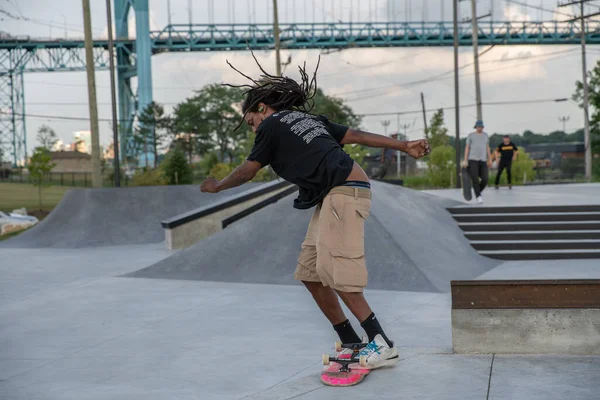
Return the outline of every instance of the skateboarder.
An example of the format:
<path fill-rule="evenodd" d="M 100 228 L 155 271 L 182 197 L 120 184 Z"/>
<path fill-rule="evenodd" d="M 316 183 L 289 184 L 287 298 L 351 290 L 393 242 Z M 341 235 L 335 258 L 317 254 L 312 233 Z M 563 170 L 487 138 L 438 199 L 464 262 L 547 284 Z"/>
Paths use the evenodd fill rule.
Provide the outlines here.
<path fill-rule="evenodd" d="M 483 121 L 477 120 L 474 127 L 476 131 L 469 134 L 466 145 L 463 166 L 467 167 L 471 177 L 473 189 L 478 203 L 483 203 L 482 193 L 486 186 L 488 181 L 488 167 L 491 167 L 492 158 L 489 145 L 489 139 L 487 134 L 483 130 L 484 126 Z"/>
<path fill-rule="evenodd" d="M 361 340 L 344 314 L 339 302 L 338 295 L 362 325 L 370 341 L 360 354 L 367 356 L 367 365 L 371 369 L 394 364 L 398 361 L 398 352 L 392 341 L 387 337 L 362 293 L 367 283 L 364 242 L 364 223 L 370 214 L 371 195 L 369 179 L 363 169 L 343 151 L 342 146 L 357 143 L 365 146 L 403 151 L 415 158 L 420 158 L 431 152 L 427 140 L 402 141 L 344 126 L 331 121 L 326 117 L 309 114 L 316 91 L 316 70 L 311 80 L 303 67 L 299 68 L 302 79 L 300 84 L 287 77 L 270 75 L 261 68 L 263 75 L 256 81 L 230 66 L 251 81 L 252 85 L 238 86 L 247 88 L 242 106 L 243 119 L 256 134 L 254 146 L 248 158 L 228 176 L 220 181 L 208 177 L 200 186 L 201 191 L 214 193 L 241 185 L 251 180 L 261 168 L 270 165 L 279 176 L 299 187 L 299 197 L 293 201 L 296 209 L 306 209 L 315 207 L 299 257 L 294 277 L 307 287 L 320 309 L 332 324 L 342 343 L 359 343 Z"/>
<path fill-rule="evenodd" d="M 501 175 L 504 169 L 506 169 L 507 176 L 507 180 L 509 185 L 509 189 L 512 189 L 511 178 L 511 170 L 512 162 L 516 159 L 518 152 L 517 146 L 512 143 L 509 135 L 504 135 L 503 139 L 503 143 L 498 146 L 495 153 L 496 159 L 500 158 L 499 162 L 498 171 L 495 181 L 495 189 L 499 189 L 499 183 Z"/>

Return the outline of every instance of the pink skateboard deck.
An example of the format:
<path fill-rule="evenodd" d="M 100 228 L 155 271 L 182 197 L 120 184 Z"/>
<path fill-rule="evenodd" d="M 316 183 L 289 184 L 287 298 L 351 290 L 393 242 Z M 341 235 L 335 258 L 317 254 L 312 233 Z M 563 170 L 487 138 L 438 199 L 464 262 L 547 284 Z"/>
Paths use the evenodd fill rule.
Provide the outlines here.
<path fill-rule="evenodd" d="M 342 365 L 336 362 L 332 361 L 321 374 L 321 380 L 325 385 L 332 386 L 352 386 L 361 382 L 364 378 L 364 377 L 370 373 L 370 369 L 367 369 L 360 366 L 358 362 L 354 363 L 348 365 L 349 372 L 339 371 L 342 369 Z"/>

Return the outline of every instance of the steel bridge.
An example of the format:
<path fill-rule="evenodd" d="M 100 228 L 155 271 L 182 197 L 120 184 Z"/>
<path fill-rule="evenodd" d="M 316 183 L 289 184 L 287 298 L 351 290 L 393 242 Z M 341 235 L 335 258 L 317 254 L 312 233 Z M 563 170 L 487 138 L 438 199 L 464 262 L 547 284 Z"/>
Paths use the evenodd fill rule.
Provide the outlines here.
<path fill-rule="evenodd" d="M 152 101 L 152 81 L 150 57 L 154 54 L 177 51 L 231 51 L 253 49 L 269 50 L 274 48 L 273 26 L 269 24 L 198 24 L 170 25 L 159 31 L 149 31 L 148 0 L 115 0 L 117 73 L 121 154 L 127 154 L 136 113 Z M 15 163 L 26 158 L 26 137 L 23 74 L 27 72 L 85 71 L 84 42 L 75 40 L 37 40 L 26 38 L 0 38 L 0 145 Z M 452 22 L 410 22 L 350 23 L 338 22 L 334 23 L 296 23 L 280 24 L 281 48 L 286 49 L 341 49 L 375 47 L 453 46 L 454 37 Z M 580 43 L 580 25 L 575 22 L 546 21 L 542 22 L 480 22 L 477 34 L 480 45 L 575 45 Z M 94 59 L 96 69 L 108 69 L 107 41 L 94 41 Z M 471 23 L 459 23 L 458 39 L 460 46 L 471 46 L 473 34 Z M 586 34 L 588 44 L 600 44 L 600 21 L 587 21 Z M 136 39 L 127 38 L 127 15 L 131 8 L 136 14 Z M 138 79 L 137 93 L 132 89 L 131 80 L 136 75 Z"/>

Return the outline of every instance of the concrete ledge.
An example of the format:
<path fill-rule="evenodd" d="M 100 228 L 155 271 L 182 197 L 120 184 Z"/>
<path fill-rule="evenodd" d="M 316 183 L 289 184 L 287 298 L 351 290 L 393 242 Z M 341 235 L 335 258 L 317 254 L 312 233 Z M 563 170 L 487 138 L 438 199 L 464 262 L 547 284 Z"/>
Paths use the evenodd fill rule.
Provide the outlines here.
<path fill-rule="evenodd" d="M 165 230 L 165 243 L 169 250 L 186 248 L 203 239 L 223 229 L 223 221 L 235 216 L 246 215 L 282 198 L 282 193 L 289 194 L 296 189 L 286 181 L 269 183 L 211 205 L 199 208 L 163 221 L 162 225 Z M 255 207 L 262 204 L 262 207 Z"/>
<path fill-rule="evenodd" d="M 453 352 L 458 353 L 545 354 L 600 355 L 600 280 L 526 280 L 504 281 L 452 281 L 452 332 Z"/>
<path fill-rule="evenodd" d="M 555 354 L 578 355 L 600 355 L 600 309 L 452 309 L 452 334 L 453 352 L 467 354 L 480 353 L 515 354 Z"/>

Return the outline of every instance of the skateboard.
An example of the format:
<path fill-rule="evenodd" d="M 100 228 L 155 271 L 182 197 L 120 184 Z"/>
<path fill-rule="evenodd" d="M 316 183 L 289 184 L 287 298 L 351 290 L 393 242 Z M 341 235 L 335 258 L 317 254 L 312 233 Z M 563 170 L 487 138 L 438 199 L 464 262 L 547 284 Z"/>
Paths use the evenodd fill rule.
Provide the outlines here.
<path fill-rule="evenodd" d="M 345 348 L 352 349 L 354 353 L 338 357 L 332 357 L 328 354 L 323 354 L 322 359 L 323 365 L 328 366 L 321 374 L 321 382 L 329 386 L 352 386 L 359 383 L 370 373 L 370 369 L 366 368 L 366 356 L 358 356 L 359 352 L 366 346 L 366 343 L 341 344 L 340 342 L 336 342 L 336 351 L 340 351 Z"/>
<path fill-rule="evenodd" d="M 472 198 L 472 192 L 471 179 L 468 168 L 464 166 L 461 170 L 462 185 L 463 193 L 465 200 L 470 201 Z"/>

